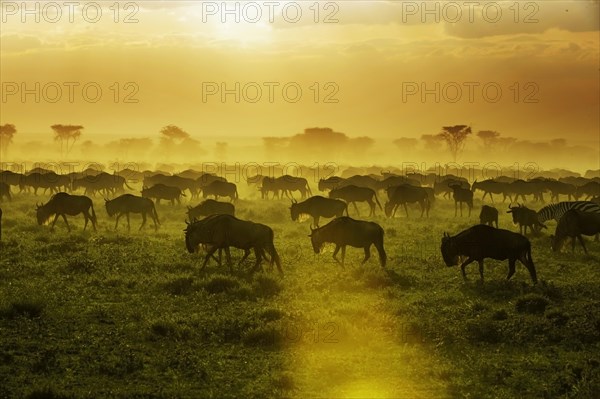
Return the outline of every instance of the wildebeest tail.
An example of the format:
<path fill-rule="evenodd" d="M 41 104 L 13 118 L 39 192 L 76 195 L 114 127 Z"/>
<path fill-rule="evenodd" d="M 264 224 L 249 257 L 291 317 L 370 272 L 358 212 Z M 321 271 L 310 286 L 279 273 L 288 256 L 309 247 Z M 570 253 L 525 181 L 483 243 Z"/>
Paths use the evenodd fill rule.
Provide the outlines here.
<path fill-rule="evenodd" d="M 235 199 L 238 199 L 239 197 L 237 187 L 235 189 L 235 194 L 234 192 L 235 196 Z"/>
<path fill-rule="evenodd" d="M 383 211 L 383 209 L 379 201 L 376 193 L 374 193 L 374 195 L 376 202 L 380 209 L 381 210 Z"/>
<path fill-rule="evenodd" d="M 534 283 L 537 282 L 537 275 L 534 263 L 532 258 L 531 251 L 531 244 L 529 243 L 527 247 L 525 255 L 528 265 L 526 265 L 530 273 L 530 275 Z"/>
<path fill-rule="evenodd" d="M 271 264 L 275 263 L 280 274 L 284 274 L 281 265 L 281 260 L 275 248 L 274 244 L 270 243 L 269 246 L 268 251 L 271 257 Z"/>

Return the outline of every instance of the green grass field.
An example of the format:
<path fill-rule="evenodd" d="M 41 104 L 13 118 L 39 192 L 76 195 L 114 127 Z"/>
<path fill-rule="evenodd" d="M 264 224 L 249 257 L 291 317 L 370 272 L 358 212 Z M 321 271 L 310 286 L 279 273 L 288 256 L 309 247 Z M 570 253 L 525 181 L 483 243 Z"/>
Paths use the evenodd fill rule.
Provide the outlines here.
<path fill-rule="evenodd" d="M 1 204 L 4 211 L 0 264 L 0 398 L 199 398 L 330 397 L 361 398 L 595 398 L 600 393 L 600 244 L 589 239 L 588 256 L 578 247 L 574 256 L 569 249 L 557 255 L 551 252 L 548 234 L 554 231 L 554 221 L 541 237 L 531 237 L 539 281 L 535 287 L 521 264 L 512 280 L 506 283 L 507 262 L 486 261 L 484 283 L 479 282 L 476 263 L 467 269 L 470 280 L 464 283 L 458 268 L 445 267 L 438 248 L 444 231 L 454 234 L 476 223 L 481 202 L 477 201 L 471 217 L 454 217 L 454 203 L 438 198 L 428 219 L 419 217 L 415 207 L 408 220 L 400 210 L 396 219 L 385 219 L 379 209 L 375 219 L 386 231 L 385 244 L 389 259 L 387 271 L 380 268 L 376 255 L 362 267 L 362 249 L 348 249 L 345 270 L 333 261 L 330 246 L 318 255 L 313 252 L 308 235 L 311 221 L 291 222 L 287 201 L 246 200 L 243 192 L 235 210 L 239 218 L 265 223 L 274 229 L 276 246 L 281 256 L 285 277 L 269 270 L 249 276 L 253 256 L 232 275 L 213 261 L 203 272 L 199 268 L 203 254 L 188 254 L 184 246 L 185 206 L 161 205 L 157 208 L 162 225 L 157 233 L 150 227 L 138 234 L 139 216 L 132 216 L 132 233 L 127 233 L 124 223 L 116 233 L 100 198 L 93 199 L 100 226 L 97 232 L 83 231 L 83 216 L 69 218 L 73 231 L 70 235 L 60 220 L 54 233 L 35 222 L 35 203 L 48 196 L 14 195 L 13 202 Z M 500 227 L 518 231 L 500 205 Z M 233 249 L 235 261 L 242 255 Z"/>

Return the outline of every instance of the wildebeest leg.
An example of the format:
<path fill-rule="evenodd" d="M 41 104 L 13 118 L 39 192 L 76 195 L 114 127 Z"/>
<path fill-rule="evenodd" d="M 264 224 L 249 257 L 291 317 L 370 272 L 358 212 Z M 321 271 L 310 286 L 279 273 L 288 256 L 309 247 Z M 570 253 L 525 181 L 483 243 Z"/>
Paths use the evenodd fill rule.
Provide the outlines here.
<path fill-rule="evenodd" d="M 362 264 L 365 264 L 367 262 L 371 255 L 370 250 L 370 243 L 369 246 L 365 247 L 364 250 L 365 256 L 362 262 Z"/>
<path fill-rule="evenodd" d="M 64 220 L 69 232 L 71 231 L 70 227 L 69 225 L 65 214 L 60 215 L 63 217 L 63 221 Z"/>
<path fill-rule="evenodd" d="M 506 280 L 510 280 L 510 278 L 514 275 L 515 271 L 515 269 L 516 259 L 509 259 L 509 270 L 507 275 Z"/>
<path fill-rule="evenodd" d="M 342 267 L 345 267 L 345 257 L 346 247 L 344 244 L 341 248 L 342 255 L 342 259 L 341 263 Z"/>
<path fill-rule="evenodd" d="M 232 266 L 230 250 L 228 246 L 226 247 L 225 248 L 226 259 L 230 272 L 233 273 L 233 270 Z"/>
<path fill-rule="evenodd" d="M 370 215 L 368 216 L 375 216 L 375 203 L 371 200 L 369 200 L 368 203 L 370 207 Z"/>
<path fill-rule="evenodd" d="M 314 215 L 314 220 L 316 227 L 319 227 L 319 223 L 320 217 L 319 215 L 315 216 Z"/>
<path fill-rule="evenodd" d="M 491 192 L 489 193 L 492 204 L 494 203 L 493 196 Z"/>
<path fill-rule="evenodd" d="M 146 213 L 147 212 L 142 212 L 142 223 L 138 230 L 139 232 L 145 225 L 147 220 Z"/>
<path fill-rule="evenodd" d="M 406 215 L 407 219 L 408 218 L 408 214 L 407 203 L 405 202 L 403 203 Z"/>
<path fill-rule="evenodd" d="M 475 261 L 475 259 L 470 257 L 460 265 L 464 281 L 465 280 L 467 280 L 466 273 L 465 269 L 467 265 L 468 265 L 474 261 Z"/>
<path fill-rule="evenodd" d="M 260 269 L 262 269 L 261 264 L 261 262 L 262 258 L 260 249 L 256 247 L 254 247 L 254 252 L 256 260 L 255 259 L 255 264 L 252 270 L 254 272 Z"/>
<path fill-rule="evenodd" d="M 214 252 L 218 249 L 216 246 L 212 246 L 207 252 L 207 256 L 206 254 L 201 270 L 203 270 L 207 264 L 210 258 L 213 257 Z"/>
<path fill-rule="evenodd" d="M 586 255 L 588 253 L 584 243 L 584 241 L 581 235 L 577 235 L 577 238 L 581 244 Z M 572 243 L 575 244 L 575 238 Z M 574 249 L 574 245 L 573 246 Z"/>
<path fill-rule="evenodd" d="M 479 260 L 478 262 L 479 266 L 479 270 L 481 282 L 482 281 L 484 280 L 484 276 L 483 272 L 484 272 L 483 260 Z"/>
<path fill-rule="evenodd" d="M 243 262 L 244 261 L 247 259 L 250 253 L 250 250 L 248 249 L 244 249 L 244 254 L 243 256 L 238 263 L 237 267 L 239 268 Z"/>
<path fill-rule="evenodd" d="M 356 202 L 353 201 L 352 203 L 356 211 L 358 216 L 360 216 L 360 213 L 357 207 Z"/>
<path fill-rule="evenodd" d="M 337 259 L 337 255 L 341 247 L 340 246 L 336 244 L 336 246 L 334 250 L 333 255 L 334 260 L 338 263 L 340 263 L 341 262 Z"/>
<path fill-rule="evenodd" d="M 128 233 L 130 230 L 130 221 L 129 212 L 126 212 L 127 225 Z"/>
<path fill-rule="evenodd" d="M 51 231 L 55 230 L 54 229 L 55 224 L 59 216 L 59 214 L 56 214 L 52 224 L 51 227 Z"/>
<path fill-rule="evenodd" d="M 85 231 L 87 227 L 88 223 L 88 222 L 90 218 L 87 213 L 88 212 L 83 212 L 84 219 L 85 223 L 84 221 L 84 227 L 83 231 Z"/>
<path fill-rule="evenodd" d="M 457 200 L 456 202 L 455 200 L 455 217 L 457 216 L 458 204 Z"/>
<path fill-rule="evenodd" d="M 472 206 L 468 204 L 469 210 L 469 218 L 471 216 Z"/>
<path fill-rule="evenodd" d="M 115 228 L 113 229 L 117 230 L 118 226 L 118 224 L 119 220 L 122 215 L 123 214 L 119 213 L 116 218 Z"/>

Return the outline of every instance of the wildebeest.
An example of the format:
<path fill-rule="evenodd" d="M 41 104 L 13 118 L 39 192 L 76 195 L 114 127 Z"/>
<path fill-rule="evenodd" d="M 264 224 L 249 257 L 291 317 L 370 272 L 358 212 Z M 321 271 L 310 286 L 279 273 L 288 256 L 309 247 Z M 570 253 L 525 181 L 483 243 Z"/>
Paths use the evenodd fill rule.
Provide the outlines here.
<path fill-rule="evenodd" d="M 322 217 L 326 218 L 339 217 L 343 216 L 344 212 L 348 215 L 347 204 L 343 201 L 335 199 L 327 198 L 320 196 L 314 196 L 302 202 L 298 203 L 293 201 L 290 208 L 291 218 L 293 221 L 297 221 L 300 215 L 304 214 L 312 216 L 315 224 L 318 228 L 320 218 Z"/>
<path fill-rule="evenodd" d="M 19 186 L 22 192 L 21 182 L 25 175 L 7 170 L 0 172 L 0 182 L 6 183 L 7 185 L 12 186 Z"/>
<path fill-rule="evenodd" d="M 85 196 L 73 195 L 63 192 L 59 192 L 51 197 L 51 199 L 45 204 L 37 206 L 36 215 L 38 224 L 41 225 L 49 219 L 53 215 L 55 215 L 51 228 L 53 230 L 58 217 L 61 215 L 69 231 L 71 230 L 65 215 L 74 216 L 82 213 L 85 219 L 84 232 L 88 224 L 88 221 L 91 221 L 95 232 L 97 220 L 92 201 L 89 197 Z"/>
<path fill-rule="evenodd" d="M 369 216 L 375 216 L 375 203 L 382 209 L 381 205 L 374 190 L 366 187 L 359 187 L 354 185 L 350 185 L 335 189 L 334 189 L 329 192 L 329 198 L 338 199 L 342 199 L 348 203 L 348 205 L 353 204 L 358 215 L 360 215 L 356 202 L 367 202 L 370 208 L 370 212 Z M 372 200 L 375 199 L 375 202 Z"/>
<path fill-rule="evenodd" d="M 560 250 L 566 238 L 568 237 L 572 238 L 572 250 L 574 253 L 575 245 L 575 238 L 577 238 L 582 246 L 587 255 L 587 250 L 582 235 L 597 235 L 600 231 L 600 213 L 586 213 L 575 209 L 571 209 L 562 216 L 557 225 L 555 233 L 552 237 L 552 248 L 555 252 Z"/>
<path fill-rule="evenodd" d="M 600 196 L 600 182 L 596 181 L 590 181 L 581 186 L 576 189 L 576 198 L 585 197 L 586 200 L 591 198 L 595 196 Z"/>
<path fill-rule="evenodd" d="M 527 234 L 527 228 L 529 227 L 530 231 L 535 234 L 539 233 L 540 229 L 547 227 L 539 221 L 538 216 L 536 211 L 519 204 L 516 208 L 509 205 L 509 210 L 506 212 L 512 214 L 513 223 L 519 224 L 520 232 L 522 234 Z"/>
<path fill-rule="evenodd" d="M 2 201 L 5 196 L 9 201 L 11 201 L 10 186 L 7 184 L 3 182 L 0 182 L 0 202 Z"/>
<path fill-rule="evenodd" d="M 193 179 L 175 175 L 169 175 L 158 174 L 154 175 L 145 177 L 143 185 L 148 187 L 152 186 L 156 184 L 163 184 L 167 186 L 179 188 L 182 192 L 189 191 L 192 199 L 198 197 L 200 188 L 201 188 L 200 183 Z"/>
<path fill-rule="evenodd" d="M 528 270 L 533 282 L 537 282 L 536 270 L 531 255 L 531 245 L 529 240 L 521 234 L 502 229 L 498 229 L 487 225 L 479 224 L 467 229 L 452 237 L 445 233 L 442 239 L 441 252 L 445 263 L 448 267 L 455 266 L 459 261 L 459 256 L 467 256 L 466 260 L 460 265 L 463 278 L 466 279 L 465 267 L 476 260 L 479 265 L 480 276 L 483 281 L 483 259 L 488 258 L 499 260 L 509 260 L 509 270 L 506 279 L 509 280 L 515 272 L 516 259 L 520 261 Z"/>
<path fill-rule="evenodd" d="M 105 172 L 101 172 L 95 175 L 85 175 L 82 177 L 73 181 L 72 186 L 74 191 L 80 188 L 84 188 L 87 195 L 94 195 L 98 192 L 102 193 L 105 196 L 113 195 L 120 192 L 123 192 L 125 187 L 133 191 L 133 188 L 128 185 L 124 177 L 114 174 L 110 174 Z"/>
<path fill-rule="evenodd" d="M 158 228 L 159 222 L 157 213 L 152 199 L 131 195 L 133 194 L 124 194 L 112 200 L 105 200 L 105 205 L 107 212 L 110 217 L 116 215 L 115 231 L 117 229 L 119 220 L 125 213 L 127 220 L 127 227 L 130 231 L 130 222 L 129 213 L 140 213 L 142 217 L 142 223 L 139 230 L 143 228 L 147 220 L 147 215 L 149 215 L 153 221 L 155 229 L 156 231 Z"/>
<path fill-rule="evenodd" d="M 211 195 L 215 195 L 215 200 L 218 200 L 219 196 L 229 197 L 232 203 L 238 198 L 238 194 L 237 187 L 234 183 L 219 181 L 217 180 L 202 188 L 203 193 L 203 197 L 206 198 Z"/>
<path fill-rule="evenodd" d="M 469 189 L 467 189 L 457 184 L 450 184 L 449 187 L 453 192 L 453 197 L 455 204 L 455 216 L 457 216 L 457 209 L 460 204 L 460 212 L 462 218 L 462 204 L 466 203 L 469 209 L 469 217 L 471 216 L 471 212 L 473 207 L 473 192 Z"/>
<path fill-rule="evenodd" d="M 389 217 L 394 217 L 397 209 L 401 205 L 403 205 L 407 216 L 408 217 L 407 203 L 419 203 L 421 210 L 421 218 L 425 212 L 428 217 L 429 215 L 430 205 L 429 196 L 425 188 L 415 186 L 408 184 L 401 184 L 403 185 L 389 187 L 387 190 L 389 200 L 384 205 L 385 214 Z"/>
<path fill-rule="evenodd" d="M 559 201 L 559 195 L 564 195 L 568 196 L 569 201 L 576 196 L 577 187 L 575 185 L 555 180 L 547 180 L 545 183 L 546 187 L 550 190 L 551 194 L 551 201 L 554 200 Z"/>
<path fill-rule="evenodd" d="M 256 259 L 253 271 L 257 270 L 266 252 L 271 258 L 270 264 L 277 266 L 279 273 L 283 274 L 280 259 L 274 245 L 274 234 L 271 228 L 263 224 L 240 220 L 230 215 L 212 215 L 204 219 L 188 224 L 185 233 L 186 249 L 191 253 L 195 252 L 199 244 L 206 244 L 209 249 L 202 266 L 202 270 L 217 249 L 225 249 L 229 269 L 232 270 L 229 247 L 241 248 L 246 252 L 239 263 L 243 262 L 249 254 L 249 250 L 253 248 Z"/>
<path fill-rule="evenodd" d="M 495 227 L 498 228 L 498 217 L 499 213 L 497 209 L 494 207 L 486 205 L 483 205 L 481 209 L 480 216 L 479 215 L 480 220 L 480 224 L 486 224 L 492 227 L 495 223 Z"/>
<path fill-rule="evenodd" d="M 336 176 L 332 176 L 326 179 L 320 179 L 318 183 L 318 189 L 321 191 L 331 190 L 342 186 L 342 182 L 346 181 L 345 180 L 344 178 Z"/>
<path fill-rule="evenodd" d="M 160 199 L 169 200 L 173 206 L 176 200 L 179 205 L 181 203 L 180 198 L 181 196 L 185 196 L 179 188 L 175 187 L 167 186 L 163 184 L 159 183 L 149 188 L 145 187 L 141 190 L 142 197 L 148 198 L 152 198 L 156 199 L 156 203 L 160 204 Z"/>
<path fill-rule="evenodd" d="M 333 253 L 333 258 L 344 267 L 346 245 L 364 249 L 365 256 L 362 262 L 363 265 L 370 257 L 370 249 L 371 245 L 375 245 L 379 255 L 380 263 L 382 267 L 386 267 L 387 256 L 384 247 L 384 230 L 380 225 L 374 222 L 356 220 L 346 216 L 342 216 L 333 220 L 324 226 L 319 228 L 311 229 L 310 239 L 315 253 L 319 253 L 324 243 L 335 243 L 335 249 Z M 336 256 L 341 248 L 342 254 L 342 259 L 340 263 Z"/>
<path fill-rule="evenodd" d="M 448 198 L 452 195 L 453 191 L 451 187 L 453 185 L 457 185 L 461 187 L 466 190 L 470 190 L 470 184 L 466 179 L 462 178 L 457 178 L 453 177 L 449 178 L 447 177 L 440 181 L 435 181 L 433 185 L 435 195 L 443 194 L 443 198 Z"/>
<path fill-rule="evenodd" d="M 70 188 L 70 181 L 67 176 L 58 175 L 54 172 L 46 173 L 41 173 L 35 172 L 22 176 L 20 183 L 20 190 L 31 188 L 34 190 L 34 195 L 37 195 L 37 191 L 41 188 L 44 189 L 44 194 L 48 189 L 52 193 L 58 193 L 62 187 L 64 189 Z"/>
<path fill-rule="evenodd" d="M 188 206 L 188 218 L 191 222 L 192 220 L 212 215 L 221 214 L 228 214 L 233 216 L 235 213 L 235 207 L 233 204 L 225 202 L 221 202 L 211 199 L 207 199 L 193 208 Z"/>
<path fill-rule="evenodd" d="M 543 193 L 546 189 L 545 182 L 540 180 L 535 180 L 527 181 L 521 180 L 517 180 L 509 184 L 509 189 L 511 193 L 516 195 L 512 198 L 517 202 L 520 196 L 523 201 L 526 201 L 526 195 L 533 195 L 533 199 L 536 201 L 544 202 Z"/>
<path fill-rule="evenodd" d="M 512 198 L 510 196 L 509 188 L 507 183 L 498 182 L 492 179 L 488 179 L 480 182 L 476 181 L 472 184 L 472 191 L 481 190 L 484 192 L 482 199 L 482 201 L 489 195 L 490 199 L 492 203 L 494 202 L 493 198 L 493 194 L 503 194 L 503 202 L 505 201 L 507 196 L 512 202 Z"/>

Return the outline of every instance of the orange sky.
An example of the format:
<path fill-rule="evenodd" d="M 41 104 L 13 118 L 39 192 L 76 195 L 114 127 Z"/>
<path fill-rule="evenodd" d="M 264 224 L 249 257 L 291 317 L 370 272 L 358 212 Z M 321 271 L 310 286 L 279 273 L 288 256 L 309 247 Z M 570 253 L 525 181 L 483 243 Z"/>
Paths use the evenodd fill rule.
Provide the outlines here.
<path fill-rule="evenodd" d="M 97 24 L 84 20 L 82 7 L 73 8 L 73 23 L 69 22 L 69 8 L 63 7 L 59 16 L 51 7 L 41 10 L 37 24 L 34 15 L 24 15 L 19 3 L 2 1 L 2 25 L 0 38 L 2 95 L 0 123 L 14 123 L 19 130 L 15 140 L 26 140 L 26 134 L 51 133 L 49 126 L 56 123 L 85 125 L 85 137 L 99 140 L 115 136 L 157 136 L 160 127 L 174 123 L 199 138 L 210 136 L 285 136 L 301 132 L 305 127 L 328 126 L 352 136 L 370 136 L 374 138 L 416 137 L 438 132 L 442 125 L 469 123 L 476 130 L 497 130 L 504 135 L 537 140 L 563 137 L 575 141 L 599 140 L 599 1 L 560 1 L 520 2 L 518 16 L 513 1 L 496 3 L 502 5 L 502 17 L 495 23 L 495 8 L 476 6 L 471 11 L 465 6 L 457 23 L 448 22 L 457 17 L 456 9 L 439 2 L 439 24 L 435 14 L 422 14 L 421 2 L 393 2 L 353 1 L 321 2 L 316 24 L 313 2 L 278 2 L 271 22 L 264 2 L 255 2 L 257 9 L 240 2 L 240 22 L 212 7 L 222 2 L 136 2 L 126 10 L 121 2 L 117 21 L 108 1 Z M 218 93 L 203 100 L 203 86 L 234 88 L 236 81 L 240 84 L 240 103 L 230 94 L 223 103 Z M 403 98 L 403 90 L 424 84 L 433 89 L 440 82 L 440 103 L 432 93 L 423 102 L 419 93 Z M 103 90 L 102 98 L 94 104 L 84 101 L 81 88 L 90 81 Z M 40 103 L 30 93 L 22 102 L 21 83 L 35 89 L 35 82 L 40 82 Z M 303 95 L 297 103 L 286 101 L 281 88 L 288 83 L 290 97 L 299 86 Z M 503 96 L 495 103 L 485 99 L 481 88 L 487 84 L 491 97 L 498 86 Z M 286 6 L 286 19 L 293 20 L 298 5 L 303 13 L 296 24 L 285 20 L 282 10 Z M 137 103 L 124 103 L 125 96 L 136 88 Z M 58 103 L 49 102 L 56 96 L 54 84 L 64 89 Z M 78 84 L 71 104 L 66 84 Z M 472 103 L 465 82 L 476 84 Z M 262 89 L 262 99 L 253 104 L 256 86 Z M 269 101 L 269 82 L 274 82 L 273 102 Z M 453 104 L 457 86 L 462 87 L 462 96 Z M 251 23 L 258 8 L 263 14 L 262 19 Z M 88 20 L 95 16 L 94 8 L 87 8 Z M 515 102 L 515 83 L 519 83 L 519 100 Z M 328 93 L 337 103 L 324 102 Z M 138 22 L 123 23 L 127 15 Z M 115 104 L 115 81 L 120 87 Z M 314 99 L 316 86 L 320 89 L 317 103 Z M 538 103 L 524 103 L 527 95 Z M 338 23 L 323 23 L 327 16 Z M 247 97 L 241 90 L 247 84 Z M 94 96 L 93 86 L 87 94 Z"/>

